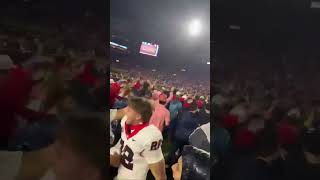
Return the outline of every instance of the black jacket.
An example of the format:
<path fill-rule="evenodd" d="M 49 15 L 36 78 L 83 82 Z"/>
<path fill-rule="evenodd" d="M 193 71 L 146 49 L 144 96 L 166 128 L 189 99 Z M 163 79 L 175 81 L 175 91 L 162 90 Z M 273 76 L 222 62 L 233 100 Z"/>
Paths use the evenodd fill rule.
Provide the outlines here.
<path fill-rule="evenodd" d="M 184 146 L 182 154 L 182 169 L 181 180 L 210 180 L 210 154 L 207 152 L 199 149 L 192 146 Z"/>

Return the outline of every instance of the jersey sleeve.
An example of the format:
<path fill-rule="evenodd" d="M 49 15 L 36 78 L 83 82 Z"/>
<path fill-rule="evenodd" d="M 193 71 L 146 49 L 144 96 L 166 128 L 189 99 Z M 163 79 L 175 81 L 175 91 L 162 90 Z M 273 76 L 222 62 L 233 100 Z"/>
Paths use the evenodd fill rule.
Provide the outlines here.
<path fill-rule="evenodd" d="M 148 164 L 153 164 L 158 162 L 164 159 L 161 147 L 162 145 L 163 140 L 160 130 L 159 133 L 155 133 L 158 135 L 154 136 L 154 138 L 150 139 L 150 141 L 144 145 L 144 150 L 142 154 L 145 159 L 146 160 Z"/>
<path fill-rule="evenodd" d="M 114 146 L 110 148 L 110 155 L 116 154 L 114 153 L 120 154 L 120 146 L 121 148 L 120 139 L 117 144 Z"/>

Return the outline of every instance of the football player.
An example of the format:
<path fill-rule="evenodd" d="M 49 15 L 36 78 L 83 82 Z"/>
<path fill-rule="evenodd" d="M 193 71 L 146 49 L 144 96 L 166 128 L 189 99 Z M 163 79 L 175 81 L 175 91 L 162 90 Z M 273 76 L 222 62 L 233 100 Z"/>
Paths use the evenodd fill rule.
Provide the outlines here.
<path fill-rule="evenodd" d="M 121 180 L 146 180 L 149 168 L 156 180 L 166 180 L 165 163 L 161 148 L 163 140 L 162 133 L 154 126 L 149 124 L 148 122 L 152 114 L 153 110 L 151 103 L 143 98 L 133 97 L 128 100 L 128 106 L 125 110 L 125 115 L 121 121 L 121 125 L 122 129 L 121 138 L 117 144 L 110 149 L 110 162 L 111 166 L 118 167 L 118 176 L 114 179 Z"/>

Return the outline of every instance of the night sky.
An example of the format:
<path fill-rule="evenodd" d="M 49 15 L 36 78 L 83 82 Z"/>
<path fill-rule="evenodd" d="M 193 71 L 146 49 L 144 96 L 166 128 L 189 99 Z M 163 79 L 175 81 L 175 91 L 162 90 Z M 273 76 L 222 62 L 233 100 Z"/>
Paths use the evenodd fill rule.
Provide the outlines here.
<path fill-rule="evenodd" d="M 170 64 L 172 68 L 183 67 L 189 68 L 195 70 L 200 73 L 209 73 L 209 67 L 211 67 L 205 63 L 210 59 L 210 0 L 161 0 L 163 1 L 137 0 L 133 1 L 127 0 L 111 0 L 111 23 L 113 18 L 125 25 L 127 31 L 121 34 L 125 34 L 132 44 L 129 44 L 134 47 L 133 51 L 138 51 L 138 47 L 141 41 L 145 41 L 160 44 L 159 57 L 154 60 L 152 58 L 142 57 L 140 59 L 148 59 L 156 65 L 161 66 L 166 64 Z M 187 30 L 187 24 L 195 18 L 202 22 L 202 33 L 198 36 L 194 37 L 190 37 Z M 119 32 L 114 31 L 111 33 L 118 35 Z M 118 25 L 116 24 L 111 24 L 111 27 Z"/>

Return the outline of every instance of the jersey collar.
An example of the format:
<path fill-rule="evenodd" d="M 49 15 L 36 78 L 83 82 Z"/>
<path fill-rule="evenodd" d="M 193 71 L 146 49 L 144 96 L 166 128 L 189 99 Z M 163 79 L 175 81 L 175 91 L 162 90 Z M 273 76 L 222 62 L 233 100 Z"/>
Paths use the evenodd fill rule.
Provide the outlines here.
<path fill-rule="evenodd" d="M 144 123 L 136 125 L 127 125 L 129 124 L 125 123 L 125 131 L 127 138 L 128 139 L 129 139 L 135 135 L 141 130 L 145 127 L 149 125 L 149 123 L 147 122 L 145 123 Z"/>

